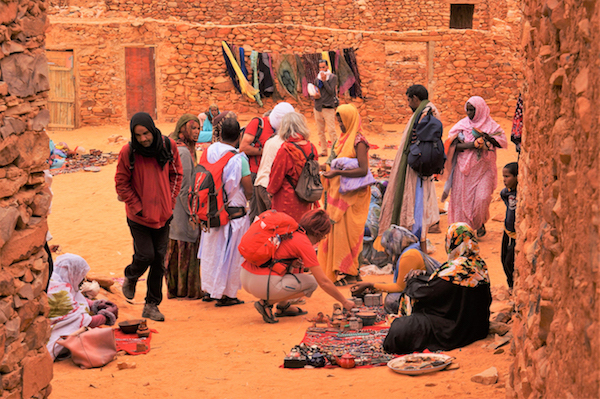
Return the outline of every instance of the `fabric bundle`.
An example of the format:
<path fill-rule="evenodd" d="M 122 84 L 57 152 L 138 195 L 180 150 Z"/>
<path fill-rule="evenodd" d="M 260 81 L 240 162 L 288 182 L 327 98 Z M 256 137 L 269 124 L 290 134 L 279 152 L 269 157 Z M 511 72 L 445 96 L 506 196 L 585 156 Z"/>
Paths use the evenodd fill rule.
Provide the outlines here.
<path fill-rule="evenodd" d="M 229 47 L 225 41 L 222 41 L 222 46 L 225 54 L 226 64 L 228 59 L 230 64 L 227 67 L 231 77 L 230 65 L 234 71 L 238 81 L 239 91 L 250 99 L 255 100 L 254 96 L 259 92 L 249 83 L 244 74 L 242 70 L 238 64 Z"/>

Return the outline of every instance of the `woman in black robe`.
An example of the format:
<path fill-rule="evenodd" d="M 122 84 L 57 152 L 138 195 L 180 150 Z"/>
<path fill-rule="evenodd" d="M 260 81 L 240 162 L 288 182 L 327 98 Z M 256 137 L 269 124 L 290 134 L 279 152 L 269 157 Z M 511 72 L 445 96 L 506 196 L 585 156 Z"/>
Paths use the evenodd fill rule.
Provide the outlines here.
<path fill-rule="evenodd" d="M 423 270 L 414 270 L 407 274 L 404 295 L 409 298 L 412 306 L 411 314 L 397 319 L 393 322 L 384 342 L 384 349 L 390 353 L 403 354 L 422 351 L 426 349 L 431 351 L 450 350 L 468 345 L 473 342 L 486 337 L 488 333 L 491 298 L 489 279 L 486 264 L 480 256 L 478 244 L 474 231 L 465 223 L 455 223 L 448 227 L 446 238 L 446 249 L 449 260 L 430 276 L 426 275 Z"/>

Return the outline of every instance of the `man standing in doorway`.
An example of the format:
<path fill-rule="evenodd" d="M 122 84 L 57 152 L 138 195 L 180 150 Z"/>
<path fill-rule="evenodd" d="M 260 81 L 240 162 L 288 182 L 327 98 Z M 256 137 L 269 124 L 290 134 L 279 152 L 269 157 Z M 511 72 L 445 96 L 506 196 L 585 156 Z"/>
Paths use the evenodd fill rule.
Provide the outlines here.
<path fill-rule="evenodd" d="M 314 84 L 319 90 L 319 94 L 315 96 L 314 105 L 314 113 L 317 126 L 321 149 L 319 156 L 328 156 L 326 130 L 333 145 L 337 138 L 335 131 L 335 112 L 339 102 L 337 95 L 337 76 L 330 71 L 326 60 L 319 60 L 319 72 Z"/>
<path fill-rule="evenodd" d="M 412 116 L 404 130 L 389 178 L 389 182 L 382 202 L 379 231 L 381 236 L 392 224 L 404 227 L 412 231 L 419 238 L 422 251 L 426 253 L 427 247 L 426 243 L 428 228 L 440 220 L 438 206 L 433 177 L 422 177 L 408 165 L 408 149 L 411 143 L 416 140 L 415 129 L 418 122 L 431 111 L 433 116 L 440 120 L 439 112 L 433 103 L 428 100 L 428 91 L 423 85 L 413 85 L 407 89 L 406 93 L 408 104 L 413 112 Z"/>
<path fill-rule="evenodd" d="M 162 284 L 164 272 L 164 261 L 169 239 L 169 225 L 182 182 L 182 164 L 174 141 L 162 135 L 149 114 L 140 112 L 134 115 L 130 121 L 131 142 L 123 147 L 119 155 L 115 180 L 118 199 L 126 204 L 127 222 L 133 238 L 134 252 L 132 263 L 124 270 L 123 294 L 128 299 L 134 299 L 137 280 L 150 268 L 147 279 L 147 292 L 142 317 L 157 321 L 164 321 L 164 316 L 157 307 L 162 302 Z"/>

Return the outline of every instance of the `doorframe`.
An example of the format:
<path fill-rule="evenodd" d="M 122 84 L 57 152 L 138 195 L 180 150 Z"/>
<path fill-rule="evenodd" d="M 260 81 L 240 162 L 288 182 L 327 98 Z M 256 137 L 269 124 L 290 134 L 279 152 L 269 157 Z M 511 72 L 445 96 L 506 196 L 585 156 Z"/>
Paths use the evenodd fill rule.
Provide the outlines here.
<path fill-rule="evenodd" d="M 156 117 L 153 121 L 158 122 L 162 116 L 162 112 L 159 112 L 159 70 L 157 61 L 158 55 L 158 45 L 141 43 L 137 42 L 138 43 L 126 43 L 122 44 L 122 51 L 121 51 L 123 63 L 123 68 L 121 72 L 122 80 L 124 83 L 124 91 L 123 101 L 124 117 L 126 121 L 130 121 L 127 117 L 128 110 L 127 109 L 127 85 L 126 62 L 126 48 L 153 48 L 154 74 L 155 103 L 155 111 Z"/>
<path fill-rule="evenodd" d="M 45 49 L 45 51 L 73 51 L 73 73 L 74 79 L 73 83 L 74 87 L 74 129 L 78 129 L 81 125 L 80 104 L 80 95 L 79 91 L 80 85 L 79 64 L 78 61 L 79 49 L 77 48 L 66 46 L 57 46 L 52 46 Z"/>

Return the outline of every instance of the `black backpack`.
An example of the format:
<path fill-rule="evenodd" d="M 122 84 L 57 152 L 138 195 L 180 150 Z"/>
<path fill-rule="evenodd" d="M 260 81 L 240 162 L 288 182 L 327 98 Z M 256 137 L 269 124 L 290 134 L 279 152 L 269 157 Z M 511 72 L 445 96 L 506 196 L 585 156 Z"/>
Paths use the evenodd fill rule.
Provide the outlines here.
<path fill-rule="evenodd" d="M 415 125 L 413 129 L 416 134 L 416 141 L 409 146 L 408 157 L 408 163 L 410 167 L 423 177 L 431 176 L 435 174 L 439 174 L 443 171 L 446 157 L 442 140 L 443 128 L 441 121 L 434 117 L 430 109 L 429 112 L 419 121 Z"/>

